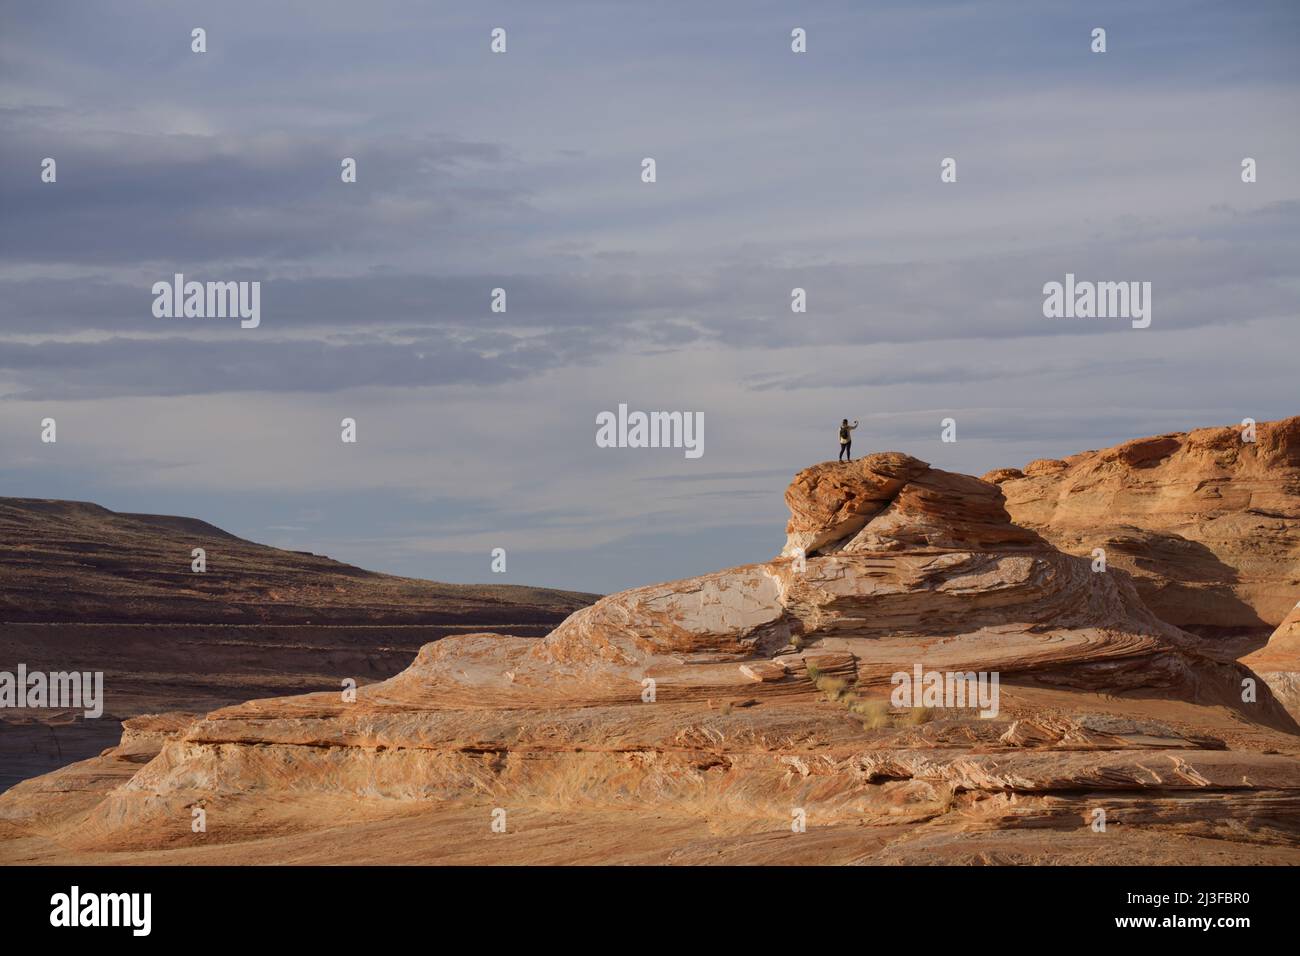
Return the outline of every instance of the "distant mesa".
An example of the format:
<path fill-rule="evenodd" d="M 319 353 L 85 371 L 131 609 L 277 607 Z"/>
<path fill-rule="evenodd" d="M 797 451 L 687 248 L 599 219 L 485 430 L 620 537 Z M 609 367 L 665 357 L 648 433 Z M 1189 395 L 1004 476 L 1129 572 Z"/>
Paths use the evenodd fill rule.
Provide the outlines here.
<path fill-rule="evenodd" d="M 101 720 L 70 720 L 59 710 L 0 711 L 0 789 L 103 750 L 119 739 L 123 720 L 161 711 L 210 709 L 258 697 L 274 697 L 338 687 L 343 677 L 366 683 L 390 677 L 406 667 L 421 646 L 452 633 L 487 629 L 536 639 L 598 596 L 521 586 L 444 584 L 370 572 L 311 553 L 282 550 L 246 541 L 201 520 L 183 517 L 116 513 L 86 502 L 0 497 L 0 670 L 13 670 L 21 661 L 30 671 L 98 671 L 104 673 L 106 714 Z M 194 573 L 191 554 L 196 546 L 206 550 L 207 571 Z"/>
<path fill-rule="evenodd" d="M 371 572 L 308 552 L 283 550 L 241 539 L 201 520 L 183 517 L 118 513 L 86 502 L 0 497 L 0 621 L 141 624 L 322 624 L 345 625 L 490 624 L 559 622 L 567 613 L 592 601 L 595 595 L 511 585 L 452 585 Z M 196 546 L 207 551 L 207 571 L 191 571 L 191 552 Z"/>

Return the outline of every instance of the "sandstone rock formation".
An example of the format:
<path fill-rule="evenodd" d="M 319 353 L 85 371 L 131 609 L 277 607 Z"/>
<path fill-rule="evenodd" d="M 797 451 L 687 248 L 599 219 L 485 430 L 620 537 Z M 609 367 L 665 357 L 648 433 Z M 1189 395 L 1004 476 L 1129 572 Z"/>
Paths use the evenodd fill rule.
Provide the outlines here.
<path fill-rule="evenodd" d="M 1132 573 L 1144 602 L 1162 619 L 1202 634 L 1267 634 L 1280 623 L 1300 596 L 1300 417 L 1258 424 L 1254 442 L 1246 442 L 1241 427 L 1211 428 L 1133 440 L 1105 450 L 1079 453 L 1063 460 L 1037 460 L 1020 471 L 1003 468 L 984 476 L 1001 487 L 1014 522 L 1036 531 L 1067 553 L 1086 555 L 1102 547 L 1110 564 Z"/>
<path fill-rule="evenodd" d="M 1242 658 L 1242 663 L 1251 668 L 1268 684 L 1273 693 L 1293 715 L 1300 719 L 1300 601 L 1283 620 L 1264 647 Z"/>
<path fill-rule="evenodd" d="M 1149 612 L 1124 570 L 1101 572 L 1010 520 L 997 487 L 893 453 L 845 465 L 830 462 L 802 471 L 791 486 L 787 557 L 613 595 L 573 614 L 542 641 L 486 633 L 449 637 L 424 647 L 405 672 L 360 689 L 354 702 L 334 692 L 247 702 L 197 718 L 158 718 L 97 758 L 21 784 L 0 797 L 0 860 L 163 862 L 991 862 L 1300 862 L 1300 729 L 1264 686 L 1253 704 L 1241 700 L 1248 668 L 1202 655 L 1202 641 Z M 891 674 L 925 672 L 1000 674 L 999 712 L 982 718 L 972 706 L 909 707 L 890 701 Z M 191 810 L 202 806 L 208 832 L 191 832 Z M 1104 834 L 1091 827 L 1099 808 L 1110 820 Z M 500 811 L 506 832 L 490 829 Z"/>
<path fill-rule="evenodd" d="M 1012 523 L 998 489 L 968 476 L 940 471 L 919 460 L 898 453 L 871 454 L 851 463 L 823 463 L 798 473 L 785 496 L 792 513 L 782 554 L 788 557 L 801 548 L 805 554 L 857 553 L 876 550 L 943 548 L 953 550 L 1050 549 L 1039 536 Z"/>

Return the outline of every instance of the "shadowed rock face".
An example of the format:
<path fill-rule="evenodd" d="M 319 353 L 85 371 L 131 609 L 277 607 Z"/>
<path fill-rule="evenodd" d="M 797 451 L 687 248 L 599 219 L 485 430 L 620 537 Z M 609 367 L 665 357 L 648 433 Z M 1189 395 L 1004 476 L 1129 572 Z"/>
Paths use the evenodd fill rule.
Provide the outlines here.
<path fill-rule="evenodd" d="M 1266 634 L 1281 622 L 1300 595 L 1300 417 L 1258 424 L 1255 442 L 1243 442 L 1241 428 L 1214 428 L 1134 440 L 1105 450 L 1085 452 L 1065 459 L 1032 461 L 1022 472 L 1003 468 L 984 477 L 1001 486 L 1015 523 L 1034 529 L 1069 554 L 1089 554 L 1094 547 L 1105 548 L 1108 562 L 1132 573 L 1145 603 L 1162 619 L 1205 635 L 1221 631 Z"/>
<path fill-rule="evenodd" d="M 328 825 L 333 862 L 473 861 L 973 862 L 1001 852 L 1020 862 L 1256 861 L 1300 862 L 1300 768 L 1297 726 L 1264 686 L 1254 704 L 1240 700 L 1247 668 L 1204 657 L 1200 640 L 1151 614 L 1123 570 L 1099 572 L 1009 519 L 998 486 L 937 470 L 903 454 L 806 468 L 791 485 L 787 556 L 690 579 L 621 592 L 573 614 L 540 642 L 485 633 L 453 637 L 425 646 L 405 672 L 360 689 L 353 703 L 333 693 L 259 700 L 139 731 L 125 759 L 157 753 L 126 779 L 117 752 L 17 786 L 0 800 L 0 859 L 253 862 L 290 851 L 297 860 L 324 859 L 306 837 Z M 890 705 L 891 674 L 924 671 L 1000 674 L 1000 712 L 982 719 L 970 706 L 925 711 Z M 487 838 L 490 810 L 506 808 L 518 839 L 507 848 Z M 1103 837 L 1089 829 L 1097 806 L 1124 822 Z M 209 832 L 191 833 L 189 807 L 208 808 Z M 809 833 L 790 831 L 791 807 L 807 812 Z M 561 850 L 556 828 L 573 825 L 582 838 Z"/>

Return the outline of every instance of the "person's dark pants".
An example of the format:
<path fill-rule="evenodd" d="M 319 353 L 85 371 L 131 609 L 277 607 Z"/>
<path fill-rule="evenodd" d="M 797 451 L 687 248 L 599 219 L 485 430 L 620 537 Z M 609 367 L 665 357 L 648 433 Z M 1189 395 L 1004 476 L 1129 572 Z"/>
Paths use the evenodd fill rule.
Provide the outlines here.
<path fill-rule="evenodd" d="M 845 460 L 846 455 L 848 461 L 852 462 L 851 453 L 851 442 L 841 443 L 840 460 Z"/>

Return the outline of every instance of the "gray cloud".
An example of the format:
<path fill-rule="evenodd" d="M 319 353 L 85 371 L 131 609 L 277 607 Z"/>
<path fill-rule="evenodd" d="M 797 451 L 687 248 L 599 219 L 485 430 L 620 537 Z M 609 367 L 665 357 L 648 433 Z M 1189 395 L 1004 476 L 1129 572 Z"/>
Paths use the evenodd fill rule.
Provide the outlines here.
<path fill-rule="evenodd" d="M 11 109 L 2 117 L 19 127 L 5 142 L 2 160 L 12 173 L 0 179 L 0 206 L 7 211 L 8 225 L 0 234 L 0 253 L 10 262 L 53 262 L 94 266 L 137 266 L 143 263 L 198 267 L 232 261 L 270 264 L 357 253 L 369 257 L 393 244 L 464 241 L 486 217 L 508 215 L 527 201 L 519 176 L 510 176 L 500 145 L 442 139 L 360 142 L 355 134 L 329 138 L 314 133 L 245 135 L 200 135 L 33 128 L 36 118 Z M 339 164 L 344 156 L 359 158 L 357 183 L 342 184 Z M 37 175 L 46 156 L 58 161 L 58 183 L 42 183 Z"/>
<path fill-rule="evenodd" d="M 774 1 L 631 5 L 579 0 L 423 9 L 402 3 L 233 2 L 198 9 L 158 3 L 14 8 L 3 15 L 0 162 L 0 490 L 198 514 L 250 534 L 293 527 L 294 545 L 417 575 L 481 580 L 483 547 L 501 540 L 534 582 L 605 589 L 751 559 L 779 537 L 785 477 L 808 462 L 831 457 L 838 418 L 862 416 L 861 450 L 895 447 L 947 467 L 974 472 L 1171 429 L 1294 413 L 1300 201 L 1292 170 L 1300 156 L 1300 7 L 1269 1 L 1230 11 L 1192 2 L 1159 8 L 1108 1 L 1078 12 L 1050 5 L 828 1 L 798 10 Z M 599 451 L 591 442 L 592 414 L 620 403 L 705 412 L 707 462 Z M 151 316 L 151 284 L 177 271 L 192 279 L 262 281 L 262 327 Z M 1153 283 L 1153 325 L 1043 319 L 1041 286 L 1064 275 Z M 365 436 L 351 455 L 340 456 L 337 420 L 354 413 Z M 58 446 L 33 444 L 33 423 L 49 412 L 61 420 Z M 1092 22 L 1109 26 L 1111 54 L 1087 53 Z M 510 54 L 487 53 L 487 30 L 509 25 Z M 794 16 L 809 30 L 810 53 L 788 53 Z M 939 446 L 937 421 L 956 416 L 961 441 Z M 211 52 L 189 54 L 189 29 L 202 20 Z M 1241 184 L 1237 167 L 1244 155 L 1259 159 L 1259 183 Z M 959 183 L 937 182 L 942 156 L 959 159 Z M 359 182 L 339 183 L 341 157 L 358 158 Z M 58 184 L 38 181 L 43 156 L 59 160 Z M 641 184 L 639 162 L 657 157 L 660 181 Z M 489 311 L 490 289 L 507 288 L 509 312 Z M 794 286 L 808 290 L 807 315 L 788 308 Z"/>
<path fill-rule="evenodd" d="M 811 346 L 1129 333 L 1126 322 L 1109 319 L 1052 320 L 1042 317 L 1042 284 L 1073 272 L 1080 278 L 1116 277 L 1153 283 L 1153 327 L 1147 334 L 1291 314 L 1295 304 L 1295 263 L 1300 260 L 1300 217 L 1293 202 L 1242 215 L 1222 216 L 1225 239 L 1200 238 L 1206 226 L 1177 238 L 1042 249 L 1038 253 L 971 260 L 759 269 L 751 265 L 687 276 L 378 275 L 264 280 L 262 298 L 263 325 L 255 331 L 213 319 L 154 319 L 149 281 L 14 279 L 0 283 L 0 312 L 5 330 L 30 336 L 101 330 L 155 338 L 0 343 L 0 367 L 34 397 L 58 394 L 58 374 L 68 374 L 65 396 L 205 393 L 224 390 L 337 390 L 369 385 L 488 384 L 568 365 L 582 366 L 618 350 L 670 350 L 708 345 L 775 350 Z M 768 380 L 750 379 L 754 388 L 820 387 L 869 381 L 879 384 L 987 378 L 992 370 L 928 361 L 923 364 L 842 372 L 780 373 Z M 490 291 L 500 283 L 508 291 L 508 313 L 494 316 L 489 309 Z M 790 288 L 809 289 L 809 314 L 789 312 Z M 1261 220 L 1260 236 L 1244 235 L 1242 220 Z M 252 279 L 257 273 L 241 269 L 222 278 Z M 1113 375 L 1136 370 L 1121 359 Z"/>

